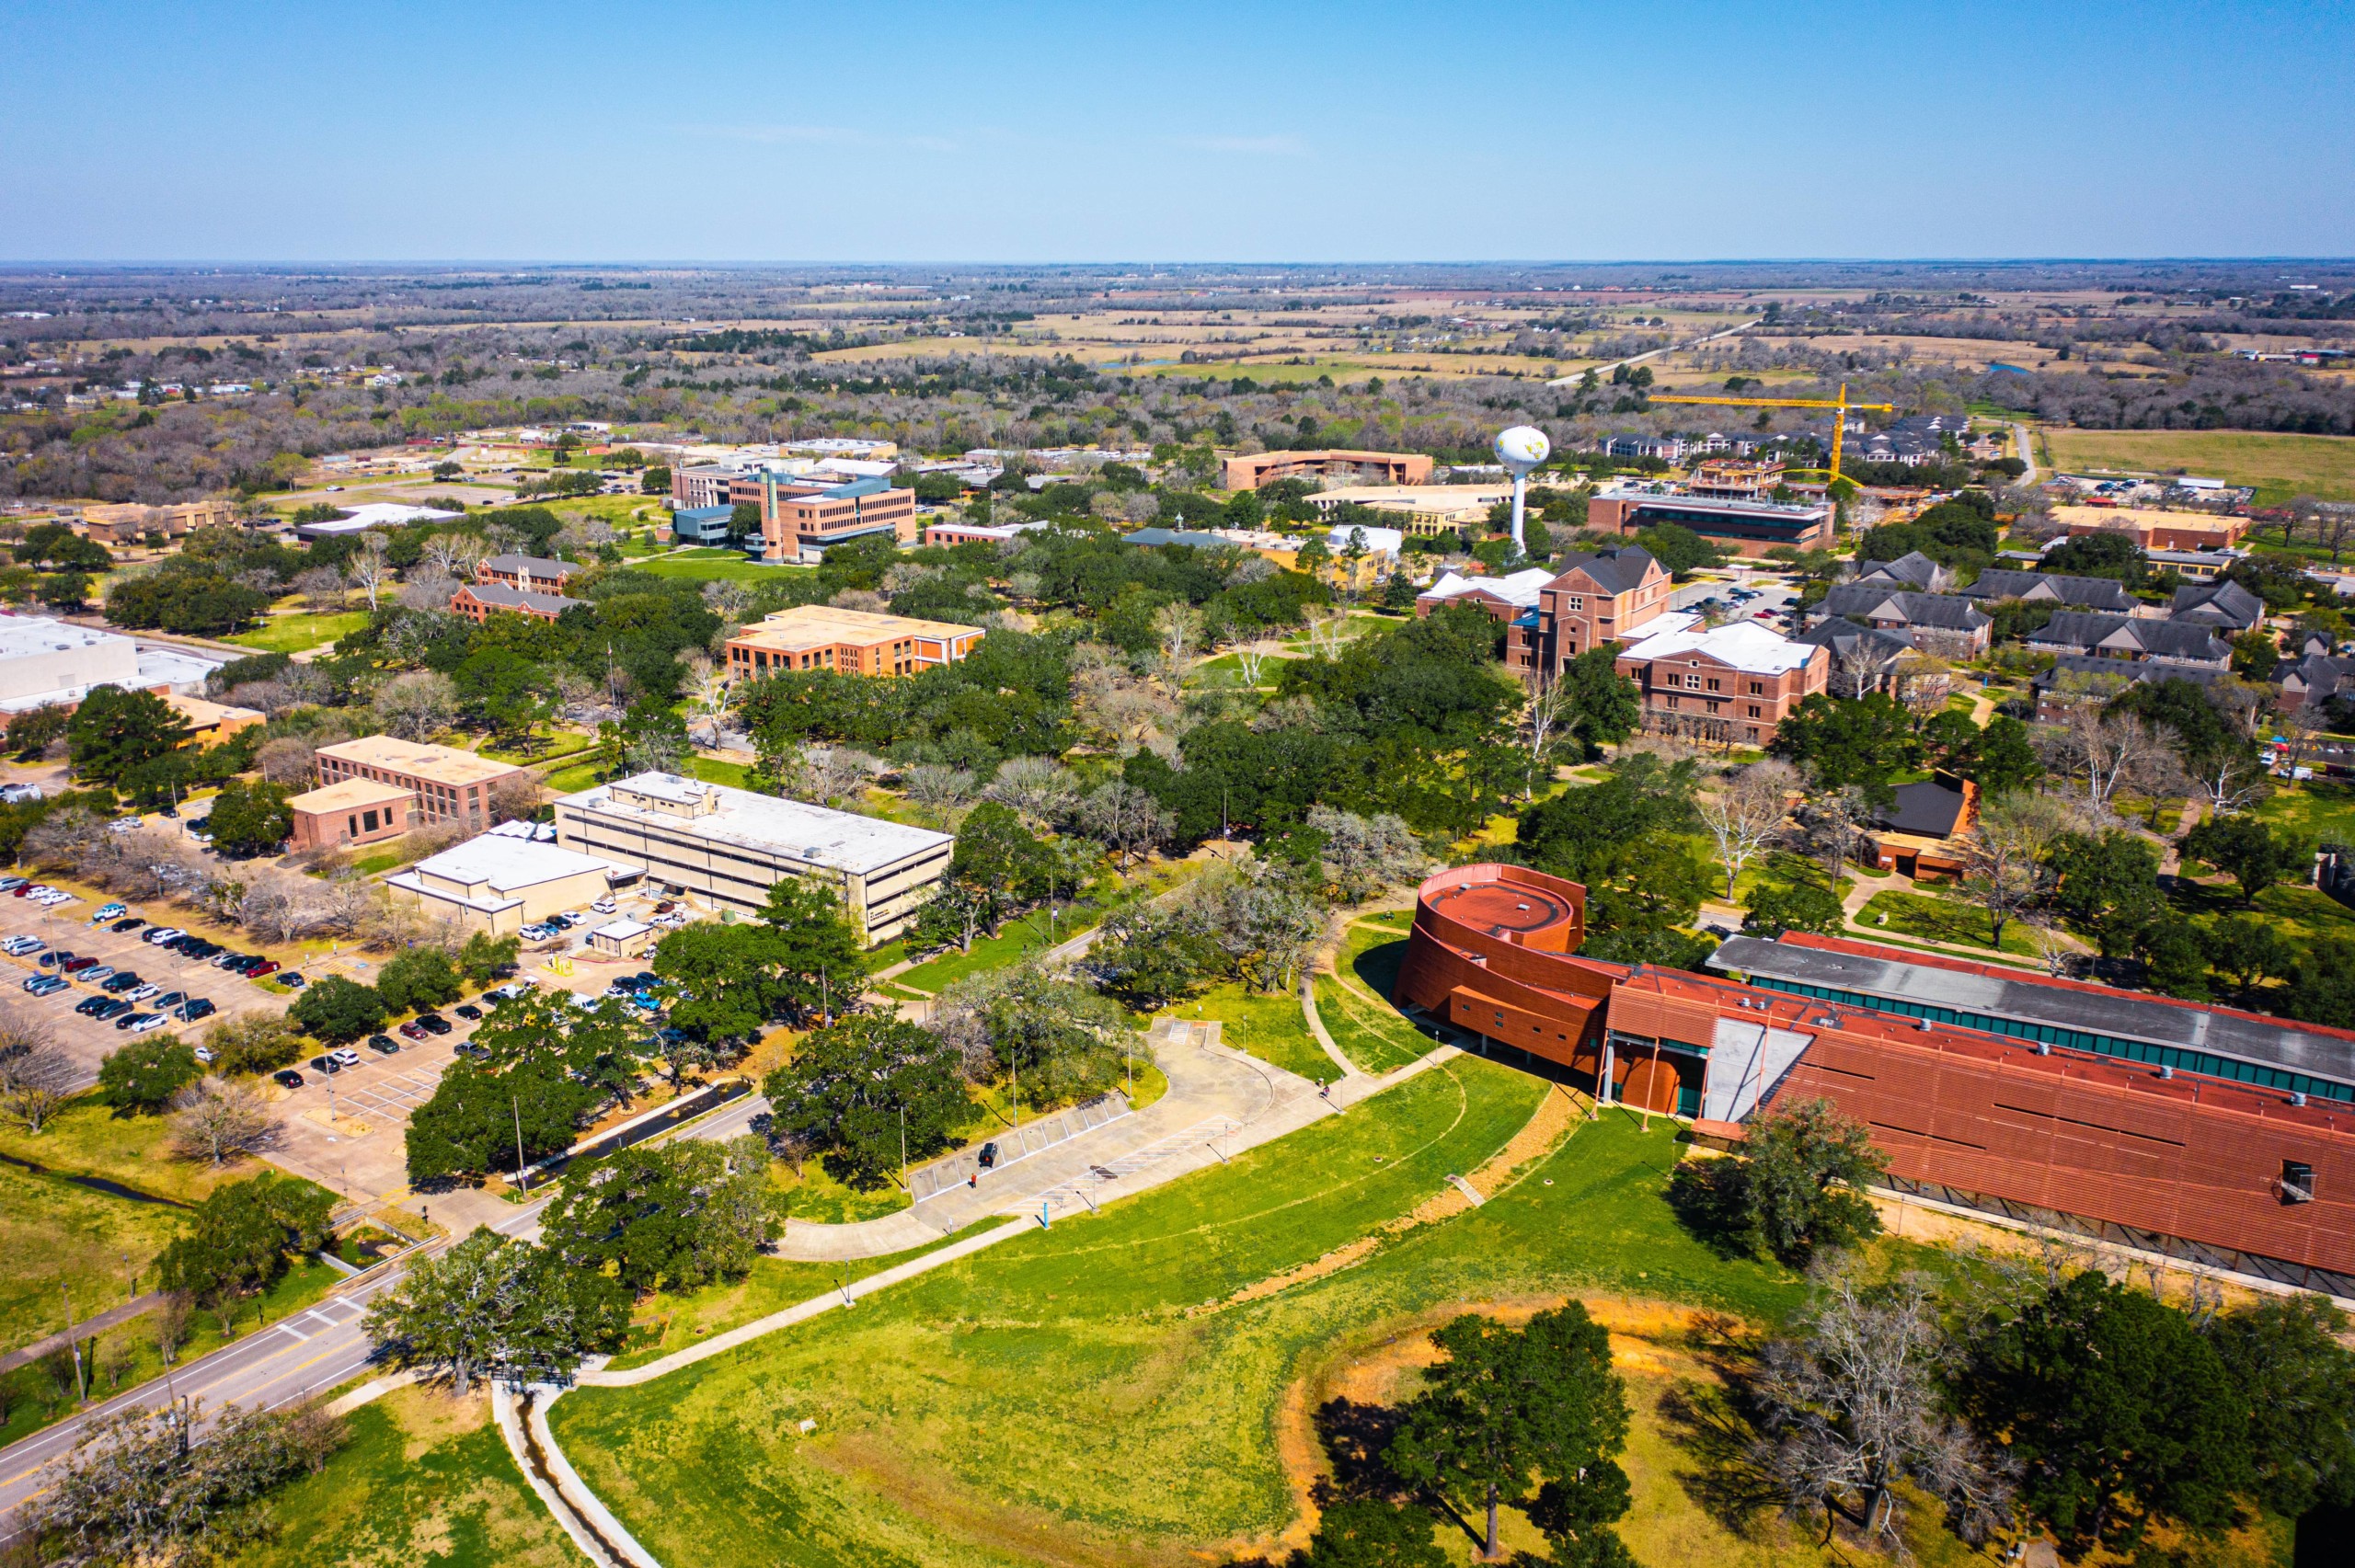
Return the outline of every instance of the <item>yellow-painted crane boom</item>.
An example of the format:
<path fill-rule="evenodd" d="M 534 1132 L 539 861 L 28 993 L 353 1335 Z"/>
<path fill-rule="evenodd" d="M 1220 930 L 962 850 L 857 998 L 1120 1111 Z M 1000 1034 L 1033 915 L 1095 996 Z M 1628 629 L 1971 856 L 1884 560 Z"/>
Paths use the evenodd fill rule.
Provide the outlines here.
<path fill-rule="evenodd" d="M 1683 395 L 1650 395 L 1648 402 L 1757 406 L 1837 408 L 1828 474 L 1831 480 L 1840 479 L 1846 412 L 1852 409 L 1895 412 L 1894 405 L 1853 403 L 1848 400 L 1846 383 L 1842 383 L 1836 400 Z"/>

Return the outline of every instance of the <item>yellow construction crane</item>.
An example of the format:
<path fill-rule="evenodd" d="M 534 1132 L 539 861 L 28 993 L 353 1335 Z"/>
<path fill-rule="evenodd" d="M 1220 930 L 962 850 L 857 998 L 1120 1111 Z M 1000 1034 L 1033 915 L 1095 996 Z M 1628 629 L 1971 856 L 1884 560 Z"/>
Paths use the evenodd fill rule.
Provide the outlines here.
<path fill-rule="evenodd" d="M 1657 403 L 1722 405 L 1751 406 L 1831 408 L 1837 410 L 1832 445 L 1828 481 L 1841 479 L 1841 460 L 1847 412 L 1852 409 L 1895 412 L 1895 405 L 1850 403 L 1847 385 L 1844 382 L 1840 386 L 1838 398 L 1832 400 L 1706 395 L 1649 395 L 1648 401 Z"/>

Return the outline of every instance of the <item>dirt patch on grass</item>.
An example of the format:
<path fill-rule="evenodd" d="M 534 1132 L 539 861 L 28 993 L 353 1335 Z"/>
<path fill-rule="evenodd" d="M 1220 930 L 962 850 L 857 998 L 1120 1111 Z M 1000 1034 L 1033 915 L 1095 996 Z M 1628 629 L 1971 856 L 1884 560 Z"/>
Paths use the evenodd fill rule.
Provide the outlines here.
<path fill-rule="evenodd" d="M 1440 1358 L 1430 1333 L 1457 1317 L 1472 1312 L 1516 1326 L 1574 1298 L 1568 1294 L 1455 1301 L 1374 1325 L 1354 1336 L 1287 1388 L 1277 1413 L 1275 1446 L 1295 1508 L 1292 1523 L 1277 1537 L 1231 1543 L 1234 1551 L 1262 1553 L 1271 1558 L 1306 1545 L 1322 1514 L 1316 1499 L 1321 1487 L 1334 1480 L 1334 1465 L 1319 1430 L 1319 1413 L 1327 1410 L 1367 1411 L 1393 1408 L 1419 1391 L 1422 1371 Z M 1706 1312 L 1656 1300 L 1602 1295 L 1577 1296 L 1609 1335 L 1614 1367 L 1629 1382 L 1632 1400 L 1639 1381 L 1659 1384 L 1650 1402 L 1676 1379 L 1715 1376 L 1683 1345 L 1704 1333 L 1723 1333 L 1728 1321 Z"/>
<path fill-rule="evenodd" d="M 388 1392 L 382 1402 L 402 1433 L 404 1460 L 412 1464 L 441 1444 L 483 1426 L 489 1419 L 488 1390 L 479 1385 L 462 1399 L 439 1385 L 415 1384 Z"/>

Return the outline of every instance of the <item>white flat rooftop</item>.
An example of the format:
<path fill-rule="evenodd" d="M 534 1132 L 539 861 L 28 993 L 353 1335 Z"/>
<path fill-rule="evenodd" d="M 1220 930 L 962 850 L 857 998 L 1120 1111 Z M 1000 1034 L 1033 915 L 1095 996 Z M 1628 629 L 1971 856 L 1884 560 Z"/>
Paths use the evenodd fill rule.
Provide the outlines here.
<path fill-rule="evenodd" d="M 466 885 L 486 884 L 502 894 L 592 871 L 609 873 L 635 870 L 603 859 L 541 841 L 487 833 L 418 863 L 415 872 Z"/>
<path fill-rule="evenodd" d="M 0 613 L 0 659 L 48 654 L 129 641 L 118 634 L 74 624 L 48 617 Z"/>
<path fill-rule="evenodd" d="M 671 835 L 750 848 L 778 857 L 865 876 L 955 841 L 951 835 L 869 817 L 662 773 L 649 773 L 563 797 L 558 804 Z M 718 808 L 701 816 L 678 816 L 615 800 L 615 788 L 688 805 L 716 794 Z"/>
<path fill-rule="evenodd" d="M 1689 629 L 1648 636 L 1623 650 L 1621 658 L 1649 661 L 1698 652 L 1747 673 L 1777 674 L 1805 666 L 1819 650 L 1815 645 L 1797 643 L 1752 622 L 1740 622 L 1708 630 Z"/>

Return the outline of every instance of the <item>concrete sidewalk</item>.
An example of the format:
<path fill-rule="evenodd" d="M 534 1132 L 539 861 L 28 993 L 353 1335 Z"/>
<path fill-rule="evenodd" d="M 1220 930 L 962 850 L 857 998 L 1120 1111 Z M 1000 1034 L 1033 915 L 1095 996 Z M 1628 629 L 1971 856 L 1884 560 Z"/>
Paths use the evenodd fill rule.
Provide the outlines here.
<path fill-rule="evenodd" d="M 1340 1108 L 1340 1103 L 1321 1097 L 1314 1082 L 1219 1044 L 1219 1024 L 1162 1018 L 1148 1032 L 1146 1047 L 1170 1083 L 1169 1092 L 1154 1104 L 978 1177 L 975 1186 L 950 1188 L 895 1215 L 851 1224 L 789 1223 L 779 1254 L 805 1261 L 838 1261 L 881 1256 L 923 1246 L 997 1215 L 1055 1213 L 1144 1189 L 1274 1139 Z"/>

